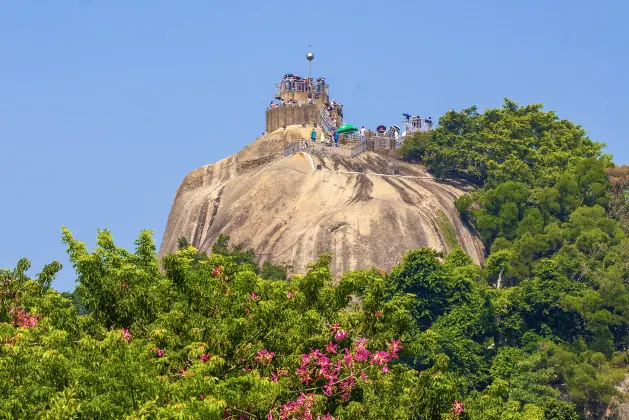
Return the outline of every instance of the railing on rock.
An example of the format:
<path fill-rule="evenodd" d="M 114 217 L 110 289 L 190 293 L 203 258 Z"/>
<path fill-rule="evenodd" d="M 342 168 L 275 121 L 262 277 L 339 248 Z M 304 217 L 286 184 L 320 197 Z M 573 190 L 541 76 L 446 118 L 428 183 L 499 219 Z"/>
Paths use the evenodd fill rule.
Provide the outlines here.
<path fill-rule="evenodd" d="M 373 143 L 374 150 L 375 149 L 383 149 L 387 150 L 391 149 L 392 138 L 387 136 L 373 136 L 373 135 L 369 137 L 369 141 Z"/>
<path fill-rule="evenodd" d="M 284 150 L 284 156 L 286 157 L 301 151 L 309 151 L 315 153 L 321 153 L 330 154 L 348 157 L 355 157 L 367 150 L 367 145 L 365 141 L 361 141 L 356 143 L 345 145 L 336 145 L 329 143 L 314 142 L 305 140 L 292 143 L 286 146 Z"/>
<path fill-rule="evenodd" d="M 304 141 L 301 141 L 297 142 L 291 143 L 284 148 L 284 157 L 287 157 L 307 148 L 306 146 L 306 142 Z"/>

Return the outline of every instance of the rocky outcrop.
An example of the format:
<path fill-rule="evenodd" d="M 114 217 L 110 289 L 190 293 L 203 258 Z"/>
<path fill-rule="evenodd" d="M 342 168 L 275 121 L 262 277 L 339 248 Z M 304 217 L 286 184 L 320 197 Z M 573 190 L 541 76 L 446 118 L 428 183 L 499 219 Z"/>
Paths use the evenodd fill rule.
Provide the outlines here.
<path fill-rule="evenodd" d="M 397 264 L 408 250 L 427 246 L 446 251 L 460 244 L 477 263 L 482 263 L 484 251 L 481 243 L 460 220 L 453 203 L 456 198 L 471 189 L 465 184 L 438 182 L 426 174 L 423 167 L 403 162 L 371 151 L 352 158 L 303 152 L 284 158 L 283 149 L 288 143 L 309 136 L 310 128 L 288 127 L 263 136 L 235 155 L 193 171 L 184 180 L 177 191 L 160 249 L 160 255 L 176 251 L 178 237 L 186 237 L 195 247 L 207 252 L 220 233 L 230 234 L 232 244 L 240 243 L 252 248 L 261 259 L 292 267 L 293 272 L 300 272 L 322 252 L 334 253 L 332 267 L 337 275 L 349 270 L 374 266 L 388 270 Z M 393 176 L 395 168 L 400 172 Z"/>

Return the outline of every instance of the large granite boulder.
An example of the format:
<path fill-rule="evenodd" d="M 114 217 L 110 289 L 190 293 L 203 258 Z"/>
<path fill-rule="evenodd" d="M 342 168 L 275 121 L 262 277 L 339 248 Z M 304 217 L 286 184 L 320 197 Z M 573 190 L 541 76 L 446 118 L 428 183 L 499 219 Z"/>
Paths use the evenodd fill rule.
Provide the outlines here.
<path fill-rule="evenodd" d="M 438 182 L 427 174 L 422 166 L 409 164 L 376 152 L 367 152 L 353 158 L 304 152 L 287 157 L 282 156 L 285 145 L 300 139 L 308 139 L 311 128 L 287 127 L 261 137 L 235 155 L 195 170 L 185 177 L 176 194 L 159 252 L 163 255 L 176 250 L 178 238 L 184 237 L 200 250 L 207 252 L 220 233 L 230 234 L 232 244 L 242 244 L 253 249 L 260 259 L 292 267 L 293 272 L 300 272 L 321 253 L 333 252 L 332 268 L 337 275 L 349 270 L 374 266 L 388 270 L 399 262 L 406 251 L 426 246 L 445 251 L 461 245 L 476 263 L 482 263 L 484 252 L 481 242 L 461 221 L 454 206 L 454 199 L 472 189 L 467 184 Z"/>

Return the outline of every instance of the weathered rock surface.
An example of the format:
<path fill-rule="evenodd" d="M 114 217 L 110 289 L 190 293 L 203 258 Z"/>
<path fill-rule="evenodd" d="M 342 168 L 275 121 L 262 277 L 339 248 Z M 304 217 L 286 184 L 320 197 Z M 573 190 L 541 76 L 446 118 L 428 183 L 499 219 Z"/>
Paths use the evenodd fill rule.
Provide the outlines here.
<path fill-rule="evenodd" d="M 232 244 L 240 243 L 253 249 L 261 259 L 292 267 L 294 272 L 300 272 L 322 252 L 334 253 L 332 268 L 337 275 L 349 270 L 374 266 L 388 270 L 400 261 L 406 251 L 426 246 L 446 251 L 459 243 L 478 264 L 483 260 L 483 245 L 461 222 L 453 203 L 456 198 L 471 189 L 468 185 L 437 182 L 425 173 L 424 168 L 373 152 L 367 152 L 355 158 L 300 153 L 284 159 L 283 149 L 288 143 L 309 136 L 310 128 L 288 127 L 263 136 L 235 155 L 195 170 L 185 177 L 176 194 L 160 249 L 160 255 L 176 251 L 178 237 L 185 237 L 198 249 L 207 252 L 220 233 L 230 234 Z M 362 173 L 354 172 L 359 164 L 363 169 Z M 394 169 L 399 169 L 399 176 L 392 176 Z M 317 164 L 323 165 L 321 170 L 315 170 Z"/>

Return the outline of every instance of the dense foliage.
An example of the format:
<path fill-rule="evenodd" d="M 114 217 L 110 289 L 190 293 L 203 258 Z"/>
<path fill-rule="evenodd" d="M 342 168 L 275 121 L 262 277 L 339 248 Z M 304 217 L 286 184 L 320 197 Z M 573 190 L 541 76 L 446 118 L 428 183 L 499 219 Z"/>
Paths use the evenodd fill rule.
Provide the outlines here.
<path fill-rule="evenodd" d="M 177 252 L 158 260 L 150 232 L 142 232 L 133 253 L 115 246 L 109 231 L 98 232 L 97 247 L 92 253 L 65 228 L 62 235 L 78 277 L 75 292 L 60 294 L 49 286 L 62 266 L 53 262 L 32 280 L 26 275 L 28 260 L 20 260 L 14 269 L 0 272 L 0 418 L 57 419 L 89 418 L 396 419 L 553 419 L 601 418 L 621 395 L 615 386 L 625 378 L 629 340 L 629 243 L 627 238 L 629 169 L 613 166 L 598 144 L 586 138 L 582 129 L 534 106 L 520 107 L 508 100 L 503 108 L 479 114 L 473 109 L 445 114 L 438 129 L 405 142 L 403 153 L 407 159 L 424 161 L 437 175 L 464 177 L 482 186 L 455 202 L 463 218 L 479 233 L 489 252 L 484 268 L 476 266 L 460 248 L 445 255 L 430 249 L 411 250 L 389 273 L 376 269 L 348 272 L 334 282 L 329 269 L 330 255 L 321 255 L 305 275 L 287 276 L 287 270 L 267 262 L 260 268 L 253 251 L 229 244 L 229 237 L 221 234 L 208 255 L 199 252 L 181 237 Z"/>
<path fill-rule="evenodd" d="M 406 159 L 424 162 L 435 175 L 442 178 L 453 176 L 469 180 L 481 186 L 474 193 L 460 197 L 455 204 L 462 217 L 480 236 L 489 252 L 482 278 L 499 290 L 494 290 L 499 333 L 495 337 L 499 356 L 506 351 L 514 351 L 519 360 L 531 334 L 541 335 L 553 342 L 552 353 L 571 361 L 568 376 L 555 370 L 550 385 L 584 407 L 584 411 L 597 411 L 592 405 L 604 394 L 610 395 L 614 381 L 606 381 L 602 377 L 586 380 L 582 375 L 589 369 L 585 364 L 593 357 L 614 364 L 625 358 L 629 339 L 629 297 L 627 290 L 629 275 L 629 168 L 613 166 L 610 156 L 602 154 L 602 145 L 587 138 L 582 128 L 541 109 L 540 105 L 520 106 L 506 99 L 502 109 L 490 109 L 481 114 L 474 107 L 458 112 L 450 111 L 440 119 L 438 129 L 428 133 L 420 133 L 403 145 L 402 154 Z M 510 395 L 522 399 L 511 379 Z M 581 389 L 586 382 L 595 386 L 599 392 Z M 604 376 L 610 373 L 597 369 Z"/>

